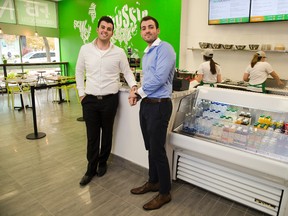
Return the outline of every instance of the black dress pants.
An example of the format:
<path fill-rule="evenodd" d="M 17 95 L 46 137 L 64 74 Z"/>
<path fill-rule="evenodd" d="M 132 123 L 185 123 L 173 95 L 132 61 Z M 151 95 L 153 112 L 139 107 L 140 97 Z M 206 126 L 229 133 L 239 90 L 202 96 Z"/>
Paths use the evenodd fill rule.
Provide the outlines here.
<path fill-rule="evenodd" d="M 162 194 L 166 194 L 170 192 L 171 186 L 171 182 L 169 164 L 166 152 L 165 146 L 168 126 L 170 118 L 172 111 L 172 102 L 170 101 L 161 102 L 153 103 L 148 103 L 142 100 L 141 102 L 139 115 L 140 119 L 140 124 L 145 145 L 146 150 L 148 150 L 149 168 L 149 182 L 155 183 L 159 182 L 160 186 L 159 193 Z"/>
<path fill-rule="evenodd" d="M 107 95 L 109 96 L 98 97 L 91 95 L 86 95 L 81 103 L 83 110 L 83 117 L 86 125 L 87 139 L 87 158 L 88 162 L 86 174 L 84 175 L 93 176 L 96 174 L 98 163 L 100 167 L 101 166 L 105 165 L 109 157 L 111 151 L 112 143 L 113 127 L 114 121 L 118 106 L 119 100 L 119 94 L 118 94 Z M 101 139 L 101 144 L 99 143 Z"/>

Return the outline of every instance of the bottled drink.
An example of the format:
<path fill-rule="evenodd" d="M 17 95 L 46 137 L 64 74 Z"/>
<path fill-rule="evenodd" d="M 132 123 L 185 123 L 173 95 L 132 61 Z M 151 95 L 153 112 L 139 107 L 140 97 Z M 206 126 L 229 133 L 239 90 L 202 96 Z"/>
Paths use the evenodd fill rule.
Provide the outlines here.
<path fill-rule="evenodd" d="M 229 125 L 224 125 L 222 133 L 221 140 L 223 143 L 228 143 L 229 133 Z"/>
<path fill-rule="evenodd" d="M 198 132 L 199 134 L 203 134 L 204 132 L 204 126 L 205 118 L 207 117 L 199 117 L 199 123 L 197 129 L 198 127 Z"/>
<path fill-rule="evenodd" d="M 240 143 L 244 146 L 246 146 L 248 137 L 248 130 L 247 129 L 243 129 L 242 131 Z"/>
<path fill-rule="evenodd" d="M 210 135 L 211 138 L 216 139 L 218 132 L 218 123 L 213 123 L 211 130 Z"/>
<path fill-rule="evenodd" d="M 199 122 L 201 117 L 200 116 L 196 116 L 195 119 L 195 123 L 194 121 L 195 125 L 195 133 L 198 134 L 199 132 L 199 125 L 200 123 Z"/>
<path fill-rule="evenodd" d="M 255 136 L 255 131 L 253 127 L 249 127 L 248 134 L 248 145 L 250 149 L 255 149 L 255 138 L 256 134 Z"/>
<path fill-rule="evenodd" d="M 191 117 L 191 113 L 189 113 L 185 115 L 185 118 L 183 124 L 183 129 L 182 130 L 186 132 L 189 132 L 189 129 Z"/>
<path fill-rule="evenodd" d="M 210 118 L 207 118 L 205 124 L 204 122 L 205 126 L 204 124 L 205 129 L 204 130 L 204 134 L 206 137 L 210 137 L 211 129 L 213 124 L 212 121 L 214 119 Z"/>
<path fill-rule="evenodd" d="M 237 111 L 235 110 L 231 110 L 231 115 L 230 115 L 233 120 L 233 122 L 235 122 L 237 118 Z"/>
<path fill-rule="evenodd" d="M 260 115 L 258 121 L 260 124 L 266 123 L 265 122 L 265 115 Z"/>
<path fill-rule="evenodd" d="M 216 139 L 217 140 L 219 140 L 220 141 L 222 137 L 223 129 L 224 125 L 222 124 L 218 124 L 217 132 Z"/>
<path fill-rule="evenodd" d="M 237 127 L 234 138 L 234 143 L 239 144 L 241 139 L 242 129 L 242 127 Z"/>
<path fill-rule="evenodd" d="M 189 132 L 193 134 L 195 134 L 196 131 L 195 120 L 196 117 L 195 114 L 191 114 L 191 116 L 189 122 Z"/>
<path fill-rule="evenodd" d="M 233 125 L 230 127 L 229 128 L 228 143 L 232 144 L 234 140 L 235 130 L 236 132 L 236 127 L 237 126 Z"/>

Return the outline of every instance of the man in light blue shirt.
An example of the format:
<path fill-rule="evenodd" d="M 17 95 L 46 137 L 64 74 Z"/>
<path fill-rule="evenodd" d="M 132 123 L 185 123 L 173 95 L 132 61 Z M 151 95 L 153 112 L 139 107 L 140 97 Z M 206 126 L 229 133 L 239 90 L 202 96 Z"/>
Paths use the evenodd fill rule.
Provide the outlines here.
<path fill-rule="evenodd" d="M 142 88 L 138 88 L 138 93 L 142 98 L 146 97 L 159 98 L 170 98 L 172 93 L 172 86 L 173 78 L 175 67 L 175 53 L 173 47 L 169 44 L 160 40 L 158 37 L 152 44 L 145 49 L 145 54 L 142 61 L 142 70 L 144 74 L 142 82 L 143 83 Z"/>
<path fill-rule="evenodd" d="M 158 209 L 172 200 L 170 195 L 171 185 L 170 170 L 165 148 L 167 130 L 172 110 L 172 104 L 171 100 L 172 90 L 172 84 L 175 68 L 176 55 L 174 49 L 169 43 L 161 41 L 158 37 L 160 31 L 158 22 L 154 17 L 146 16 L 141 21 L 141 37 L 147 42 L 148 46 L 145 50 L 145 54 L 142 60 L 142 69 L 143 73 L 142 86 L 137 90 L 131 91 L 129 98 L 130 105 L 135 105 L 141 98 L 140 110 L 139 115 L 141 128 L 146 150 L 148 150 L 149 170 L 149 180 L 143 185 L 131 190 L 131 194 L 143 194 L 152 191 L 159 191 L 159 194 L 154 198 L 142 207 L 146 210 L 151 210 Z"/>

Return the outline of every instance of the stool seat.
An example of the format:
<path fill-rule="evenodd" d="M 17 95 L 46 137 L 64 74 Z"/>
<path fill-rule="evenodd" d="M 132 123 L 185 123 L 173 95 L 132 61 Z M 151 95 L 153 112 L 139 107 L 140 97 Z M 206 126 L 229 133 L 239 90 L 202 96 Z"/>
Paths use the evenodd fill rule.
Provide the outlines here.
<path fill-rule="evenodd" d="M 55 70 L 55 71 L 57 75 L 61 75 L 61 69 L 59 69 Z"/>

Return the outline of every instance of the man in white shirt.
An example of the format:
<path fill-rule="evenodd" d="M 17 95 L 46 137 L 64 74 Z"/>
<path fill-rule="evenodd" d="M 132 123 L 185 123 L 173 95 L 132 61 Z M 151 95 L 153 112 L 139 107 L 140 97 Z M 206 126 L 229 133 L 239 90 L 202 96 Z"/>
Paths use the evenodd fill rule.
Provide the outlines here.
<path fill-rule="evenodd" d="M 80 181 L 80 185 L 84 186 L 88 184 L 96 174 L 100 177 L 106 173 L 107 169 L 107 161 L 111 152 L 113 129 L 114 121 L 118 106 L 119 76 L 120 72 L 123 73 L 128 84 L 133 90 L 137 89 L 137 85 L 130 67 L 124 50 L 115 45 L 110 42 L 111 37 L 113 36 L 114 24 L 111 18 L 107 16 L 102 16 L 99 21 L 97 29 L 98 37 L 92 42 L 81 47 L 78 58 L 76 68 L 76 79 L 77 87 L 83 110 L 83 117 L 86 125 L 87 137 L 87 161 L 88 159 L 87 171 Z M 86 84 L 83 83 L 86 78 Z"/>

